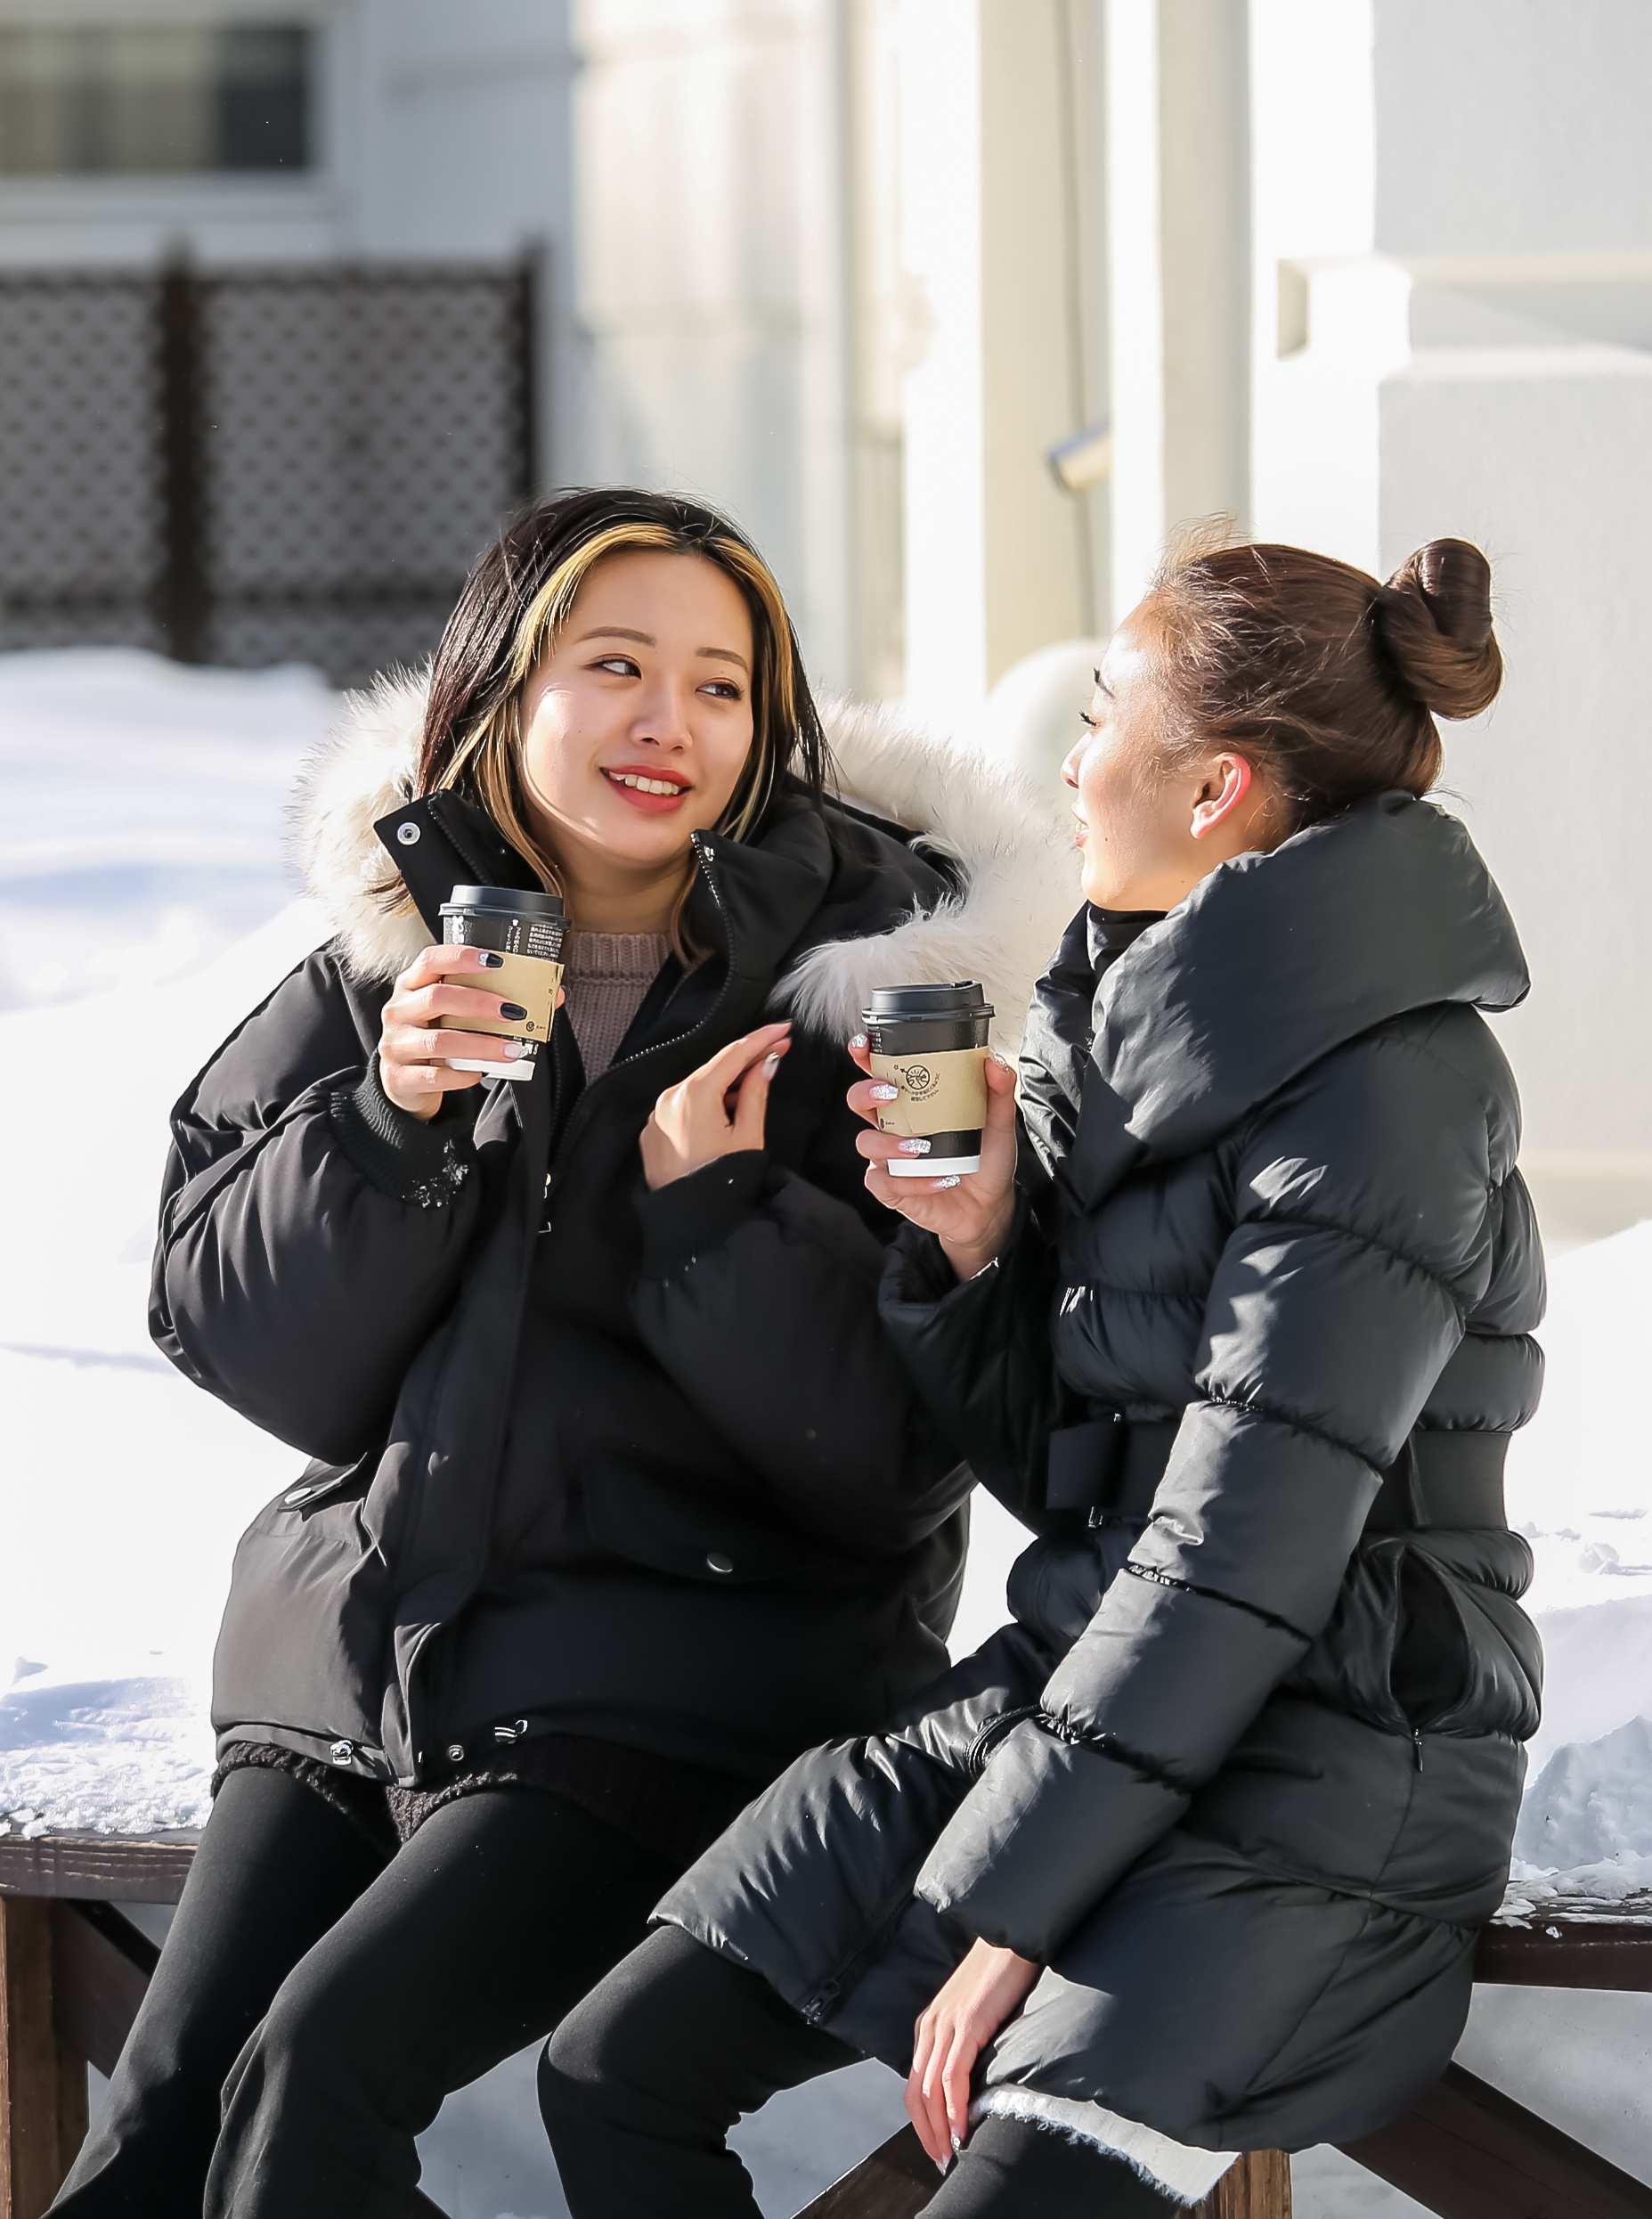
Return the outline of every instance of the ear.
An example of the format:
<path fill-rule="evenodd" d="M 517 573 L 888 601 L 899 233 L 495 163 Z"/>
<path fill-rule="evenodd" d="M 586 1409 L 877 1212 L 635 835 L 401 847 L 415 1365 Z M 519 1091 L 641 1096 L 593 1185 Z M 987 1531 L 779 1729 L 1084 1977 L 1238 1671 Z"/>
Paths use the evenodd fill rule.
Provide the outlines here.
<path fill-rule="evenodd" d="M 1198 787 L 1190 828 L 1192 838 L 1200 838 L 1232 819 L 1251 792 L 1254 781 L 1253 767 L 1244 755 L 1225 752 L 1211 759 Z"/>

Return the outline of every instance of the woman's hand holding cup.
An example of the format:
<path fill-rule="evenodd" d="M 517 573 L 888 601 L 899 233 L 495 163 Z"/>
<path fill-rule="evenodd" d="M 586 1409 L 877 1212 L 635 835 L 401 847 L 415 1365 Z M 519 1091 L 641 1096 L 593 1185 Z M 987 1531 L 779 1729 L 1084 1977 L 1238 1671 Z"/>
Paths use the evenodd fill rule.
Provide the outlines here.
<path fill-rule="evenodd" d="M 445 1093 L 481 1084 L 481 1072 L 452 1069 L 445 1059 L 456 1056 L 497 1062 L 502 1073 L 525 1052 L 522 1041 L 490 1034 L 444 1029 L 443 1018 L 460 1017 L 476 1023 L 515 1020 L 523 1011 L 486 987 L 486 972 L 500 967 L 500 959 L 485 948 L 437 944 L 427 947 L 398 978 L 384 1008 L 378 1055 L 380 1085 L 388 1099 L 408 1113 L 427 1122 L 437 1113 Z M 475 971 L 476 986 L 458 984 L 454 975 Z"/>
<path fill-rule="evenodd" d="M 1017 1151 L 1013 1073 L 989 1056 L 982 1065 L 987 1096 L 979 1171 L 927 1179 L 890 1174 L 888 1162 L 926 1153 L 928 1143 L 878 1129 L 879 1109 L 897 1097 L 898 1088 L 871 1075 L 848 1090 L 848 1104 L 872 1129 L 859 1135 L 856 1146 L 867 1161 L 866 1186 L 881 1202 L 935 1235 L 961 1280 L 972 1277 L 995 1261 L 1005 1241 L 1013 1216 Z M 870 1073 L 871 1046 L 866 1034 L 856 1034 L 849 1042 L 849 1053 L 862 1071 Z"/>

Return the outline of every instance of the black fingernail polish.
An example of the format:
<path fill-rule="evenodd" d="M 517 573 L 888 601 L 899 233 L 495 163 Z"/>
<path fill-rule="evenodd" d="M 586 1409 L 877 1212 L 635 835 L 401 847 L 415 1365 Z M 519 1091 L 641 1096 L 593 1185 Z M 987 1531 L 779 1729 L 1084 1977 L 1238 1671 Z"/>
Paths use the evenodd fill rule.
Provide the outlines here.
<path fill-rule="evenodd" d="M 520 1021 L 525 1019 L 528 1014 L 526 1007 L 509 1001 L 501 1001 L 500 1008 L 500 1014 L 502 1019 L 513 1022 Z"/>
<path fill-rule="evenodd" d="M 478 959 L 481 967 L 493 968 L 503 967 L 504 957 L 496 951 L 484 950 L 479 951 Z"/>

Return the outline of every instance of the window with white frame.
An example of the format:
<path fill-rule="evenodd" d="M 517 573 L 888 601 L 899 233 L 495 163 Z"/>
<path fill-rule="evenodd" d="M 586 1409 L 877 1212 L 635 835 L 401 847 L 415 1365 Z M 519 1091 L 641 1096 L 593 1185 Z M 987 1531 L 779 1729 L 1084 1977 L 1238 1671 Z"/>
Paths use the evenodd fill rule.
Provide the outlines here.
<path fill-rule="evenodd" d="M 313 163 L 313 31 L 306 23 L 0 24 L 0 175 L 46 177 L 305 171 Z"/>

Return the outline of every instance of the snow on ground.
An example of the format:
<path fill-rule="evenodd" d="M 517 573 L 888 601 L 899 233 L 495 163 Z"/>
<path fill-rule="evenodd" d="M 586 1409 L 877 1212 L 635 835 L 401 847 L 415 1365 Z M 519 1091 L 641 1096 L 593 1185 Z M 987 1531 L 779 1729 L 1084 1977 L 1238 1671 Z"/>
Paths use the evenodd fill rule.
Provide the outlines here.
<path fill-rule="evenodd" d="M 297 759 L 323 729 L 334 701 L 309 673 L 195 673 L 121 649 L 0 657 L 0 753 L 9 805 L 0 826 L 0 1053 L 13 1081 L 0 1097 L 0 1158 L 12 1168 L 0 1207 L 11 1269 L 0 1281 L 0 1384 L 12 1452 L 0 1489 L 0 1825 L 20 1833 L 84 1825 L 126 1831 L 201 1823 L 211 1749 L 205 1709 L 211 1650 L 236 1535 L 300 1461 L 176 1375 L 150 1346 L 145 1324 L 148 1268 L 167 1108 L 214 1046 L 320 937 L 320 919 L 282 878 L 281 814 Z M 1652 1880 L 1652 1452 L 1635 1425 L 1629 1391 L 1652 1336 L 1652 1223 L 1569 1253 L 1554 1268 L 1544 1408 L 1510 1456 L 1510 1517 L 1531 1537 L 1538 1569 L 1531 1599 L 1548 1651 L 1549 1688 L 1521 1836 L 1521 1886 L 1535 1905 L 1564 1872 L 1612 1902 Z M 1652 1998 L 1483 1990 L 1477 1999 L 1462 2061 L 1652 2180 Z M 453 2098 L 422 2145 L 429 2191 L 462 2219 L 562 2213 L 533 2098 L 531 2052 Z M 901 2122 L 896 2078 L 874 2064 L 777 2101 L 740 2132 L 767 2210 L 787 2213 Z M 1023 1535 L 996 1504 L 981 1499 L 954 1653 L 964 1653 L 1004 1620 L 1004 1577 Z M 1419 2208 L 1328 2150 L 1297 2163 L 1298 2219 L 1401 2219 Z"/>
<path fill-rule="evenodd" d="M 77 649 L 0 656 L 0 774 L 8 804 L 0 828 L 0 1008 L 63 1000 L 102 989 L 180 976 L 266 920 L 287 897 L 280 853 L 283 815 L 297 756 L 323 733 L 337 700 L 311 670 L 289 666 L 251 674 L 190 669 L 134 649 Z"/>

